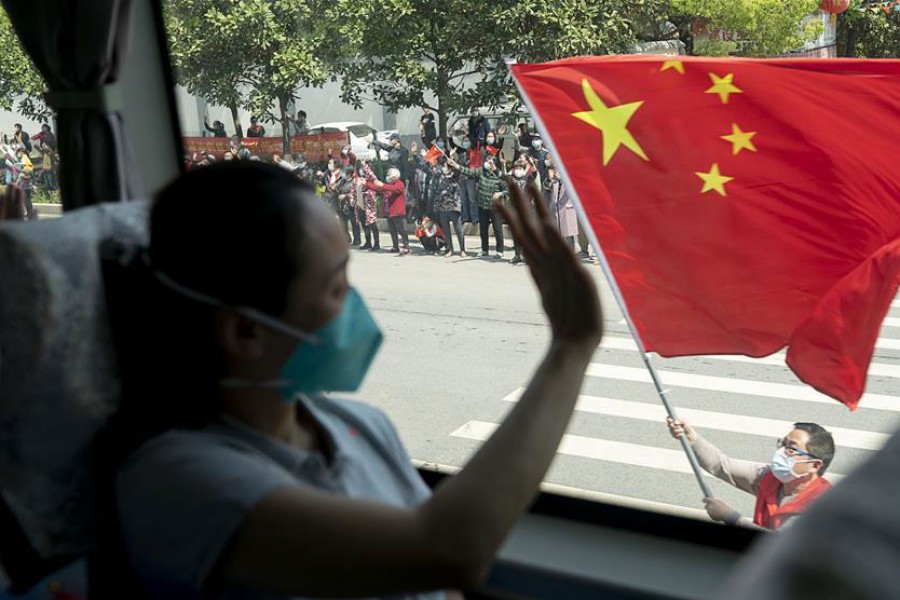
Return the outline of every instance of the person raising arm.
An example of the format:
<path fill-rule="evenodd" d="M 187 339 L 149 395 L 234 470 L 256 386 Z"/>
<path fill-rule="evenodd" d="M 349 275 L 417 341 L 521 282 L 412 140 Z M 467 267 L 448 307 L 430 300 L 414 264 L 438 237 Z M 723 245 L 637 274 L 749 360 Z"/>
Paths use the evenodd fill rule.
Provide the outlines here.
<path fill-rule="evenodd" d="M 501 544 L 534 497 L 570 419 L 585 371 L 604 331 L 596 284 L 555 231 L 536 188 L 513 192 L 511 207 L 498 207 L 520 241 L 550 324 L 549 348 L 519 402 L 462 471 L 429 495 L 385 414 L 361 403 L 340 400 L 320 392 L 358 389 L 382 336 L 347 276 L 348 247 L 334 217 L 295 176 L 273 165 L 231 162 L 187 172 L 160 194 L 152 210 L 149 265 L 159 282 L 158 317 L 138 347 L 162 349 L 140 365 L 151 384 L 137 387 L 130 417 L 145 438 L 119 468 L 116 483 L 117 512 L 127 556 L 152 597 L 222 597 L 360 596 L 443 597 L 433 590 L 474 587 L 483 581 Z M 197 223 L 210 220 L 206 236 L 197 237 Z M 233 244 L 244 232 L 254 237 L 243 244 Z M 525 210 L 526 192 L 538 211 Z M 160 434 L 146 435 L 150 422 Z"/>

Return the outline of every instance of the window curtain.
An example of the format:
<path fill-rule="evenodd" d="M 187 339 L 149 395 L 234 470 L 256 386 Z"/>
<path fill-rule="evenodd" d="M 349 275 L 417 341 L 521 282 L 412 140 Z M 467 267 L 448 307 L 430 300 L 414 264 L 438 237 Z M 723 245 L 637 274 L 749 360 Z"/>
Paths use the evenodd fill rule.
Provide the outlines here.
<path fill-rule="evenodd" d="M 123 200 L 132 197 L 122 119 L 115 83 L 129 45 L 132 0 L 3 0 L 4 7 L 23 46 L 48 84 L 47 102 L 56 113 L 61 192 L 64 211 L 95 203 Z"/>

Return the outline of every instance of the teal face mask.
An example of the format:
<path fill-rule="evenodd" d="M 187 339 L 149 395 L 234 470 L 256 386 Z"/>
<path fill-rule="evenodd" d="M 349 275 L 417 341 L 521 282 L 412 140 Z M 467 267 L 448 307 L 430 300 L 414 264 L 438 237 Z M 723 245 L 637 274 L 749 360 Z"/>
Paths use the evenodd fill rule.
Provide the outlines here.
<path fill-rule="evenodd" d="M 252 308 L 240 307 L 234 308 L 242 315 L 261 324 L 298 340 L 298 344 L 283 366 L 278 381 L 254 381 L 235 379 L 225 379 L 220 382 L 223 387 L 259 387 L 278 388 L 286 402 L 296 401 L 298 394 L 311 394 L 329 391 L 356 391 L 360 386 L 383 340 L 382 333 L 358 292 L 354 288 L 350 288 L 340 314 L 333 320 L 312 333 L 303 332 L 276 318 Z M 179 284 L 157 270 L 156 276 L 166 286 L 188 298 L 216 306 L 227 306 L 222 301 Z"/>
<path fill-rule="evenodd" d="M 360 386 L 383 340 L 383 335 L 357 291 L 352 287 L 346 298 L 341 313 L 333 320 L 312 333 L 306 333 L 253 309 L 244 309 L 243 313 L 249 318 L 298 340 L 298 344 L 283 366 L 278 381 L 260 383 L 237 380 L 223 380 L 222 384 L 227 387 L 262 385 L 268 387 L 278 387 L 287 402 L 296 400 L 298 394 L 312 394 L 327 391 L 356 391 Z"/>

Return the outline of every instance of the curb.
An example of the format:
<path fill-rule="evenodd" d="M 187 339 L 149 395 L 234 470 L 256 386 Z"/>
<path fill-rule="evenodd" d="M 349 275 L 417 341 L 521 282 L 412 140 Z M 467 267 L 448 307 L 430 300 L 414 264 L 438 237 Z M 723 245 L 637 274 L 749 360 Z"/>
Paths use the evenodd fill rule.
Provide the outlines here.
<path fill-rule="evenodd" d="M 58 216 L 62 214 L 62 204 L 46 203 L 34 203 L 33 205 L 39 214 L 40 215 L 53 215 Z"/>

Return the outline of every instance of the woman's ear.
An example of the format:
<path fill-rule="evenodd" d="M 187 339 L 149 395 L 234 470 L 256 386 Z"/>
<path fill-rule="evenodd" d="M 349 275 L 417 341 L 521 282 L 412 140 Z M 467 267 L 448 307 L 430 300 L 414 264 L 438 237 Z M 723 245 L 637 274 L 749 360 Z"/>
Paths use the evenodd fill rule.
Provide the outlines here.
<path fill-rule="evenodd" d="M 266 332 L 263 326 L 230 308 L 220 308 L 217 313 L 215 321 L 216 333 L 217 338 L 225 353 L 244 359 L 254 360 L 260 358 L 264 353 Z"/>

